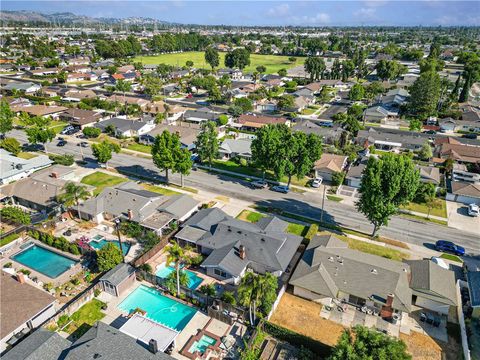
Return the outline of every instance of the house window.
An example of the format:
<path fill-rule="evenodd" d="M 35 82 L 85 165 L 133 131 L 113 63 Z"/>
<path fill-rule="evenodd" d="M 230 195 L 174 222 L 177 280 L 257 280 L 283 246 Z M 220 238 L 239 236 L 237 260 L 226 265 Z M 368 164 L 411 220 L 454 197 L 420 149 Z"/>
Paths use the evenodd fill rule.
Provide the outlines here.
<path fill-rule="evenodd" d="M 222 271 L 221 269 L 215 268 L 214 270 L 214 274 L 223 278 L 226 278 L 227 276 L 226 272 Z"/>

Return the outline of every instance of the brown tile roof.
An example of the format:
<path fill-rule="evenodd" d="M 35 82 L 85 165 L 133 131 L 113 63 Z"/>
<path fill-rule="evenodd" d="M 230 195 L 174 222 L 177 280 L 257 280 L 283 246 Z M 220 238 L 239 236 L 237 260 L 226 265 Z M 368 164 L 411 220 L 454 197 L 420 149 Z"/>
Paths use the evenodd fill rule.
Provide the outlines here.
<path fill-rule="evenodd" d="M 60 115 L 60 117 L 65 119 L 71 123 L 74 124 L 83 126 L 84 125 L 92 123 L 97 121 L 101 119 L 101 114 L 97 112 L 90 110 L 78 109 L 74 108 L 70 108 Z"/>
<path fill-rule="evenodd" d="M 55 301 L 55 298 L 46 292 L 26 283 L 22 284 L 15 279 L 9 274 L 2 271 L 0 278 L 0 287 L 1 291 L 0 302 L 0 338 L 3 338 L 51 304 Z"/>
<path fill-rule="evenodd" d="M 324 153 L 321 158 L 315 162 L 314 167 L 314 168 L 318 170 L 321 169 L 327 169 L 331 171 L 338 172 L 342 171 L 344 165 L 347 158 L 346 156 Z"/>
<path fill-rule="evenodd" d="M 435 139 L 435 145 L 446 144 L 444 143 L 453 144 L 460 144 L 458 145 L 462 144 L 457 140 L 452 137 L 440 137 Z"/>
<path fill-rule="evenodd" d="M 36 116 L 42 116 L 54 114 L 67 110 L 67 108 L 62 106 L 57 106 L 37 105 L 33 105 L 31 106 L 16 106 L 12 107 L 12 111 L 15 112 L 25 112 L 31 115 Z"/>
<path fill-rule="evenodd" d="M 257 115 L 253 115 L 243 114 L 238 118 L 238 122 L 243 125 L 249 126 L 251 126 L 246 124 L 257 124 L 261 125 L 274 124 L 284 124 L 288 122 L 288 119 L 287 119 L 283 117 L 272 117 Z"/>
<path fill-rule="evenodd" d="M 474 163 L 480 162 L 480 146 L 473 146 L 460 144 L 450 143 L 445 143 L 441 145 L 440 153 L 440 157 L 445 158 L 451 158 L 455 160 L 460 161 Z"/>
<path fill-rule="evenodd" d="M 451 187 L 452 185 L 452 193 L 457 195 L 461 195 L 473 197 L 480 198 L 480 184 L 471 183 L 458 181 L 453 181 Z"/>

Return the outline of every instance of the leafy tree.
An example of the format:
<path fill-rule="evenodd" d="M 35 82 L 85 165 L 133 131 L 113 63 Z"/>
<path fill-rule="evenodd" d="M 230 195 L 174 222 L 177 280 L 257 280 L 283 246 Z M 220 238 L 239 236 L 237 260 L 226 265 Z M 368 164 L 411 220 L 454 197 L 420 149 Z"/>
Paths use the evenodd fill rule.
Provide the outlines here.
<path fill-rule="evenodd" d="M 186 61 L 186 66 L 189 68 L 193 67 L 194 63 L 193 61 L 189 60 Z"/>
<path fill-rule="evenodd" d="M 227 124 L 228 122 L 228 116 L 225 114 L 221 114 L 218 119 L 219 125 L 223 126 Z"/>
<path fill-rule="evenodd" d="M 267 69 L 266 68 L 264 65 L 260 65 L 256 67 L 256 71 L 261 74 L 265 73 Z"/>
<path fill-rule="evenodd" d="M 181 283 L 180 274 L 182 267 L 190 262 L 190 257 L 187 253 L 188 249 L 183 248 L 177 243 L 175 242 L 169 246 L 166 251 L 167 257 L 166 263 L 170 266 L 170 264 L 174 264 L 175 271 L 175 275 L 177 284 L 177 294 L 180 294 L 180 287 Z"/>
<path fill-rule="evenodd" d="M 252 272 L 247 272 L 241 280 L 238 290 L 238 294 L 239 302 L 244 306 L 249 306 L 250 322 L 253 326 L 254 322 L 255 324 L 257 312 L 265 316 L 270 312 L 276 297 L 276 292 L 278 285 L 277 278 L 269 272 L 264 275 L 256 274 Z"/>
<path fill-rule="evenodd" d="M 246 66 L 250 65 L 250 54 L 248 50 L 247 49 L 237 48 L 232 51 L 227 53 L 225 57 L 225 66 L 229 68 L 238 68 L 242 71 Z"/>
<path fill-rule="evenodd" d="M 190 280 L 187 273 L 182 269 L 181 269 L 177 272 L 171 272 L 167 277 L 165 284 L 170 293 L 175 294 L 179 294 L 179 287 L 178 285 L 186 287 L 188 287 Z"/>
<path fill-rule="evenodd" d="M 54 139 L 56 134 L 55 133 L 52 129 L 47 129 L 36 126 L 32 127 L 25 130 L 29 143 L 34 144 L 40 143 L 43 144 L 50 142 Z"/>
<path fill-rule="evenodd" d="M 422 121 L 418 119 L 411 119 L 409 122 L 409 130 L 414 131 L 420 131 L 422 129 L 422 125 L 423 125 Z"/>
<path fill-rule="evenodd" d="M 287 76 L 287 70 L 283 68 L 281 69 L 277 72 L 279 76 L 283 77 Z"/>
<path fill-rule="evenodd" d="M 357 209 L 364 214 L 367 218 L 374 226 L 372 236 L 375 236 L 380 227 L 388 224 L 390 217 L 396 213 L 399 206 L 404 205 L 412 200 L 418 188 L 420 179 L 419 174 L 414 165 L 411 159 L 406 156 L 398 156 L 391 154 L 385 154 L 381 158 L 377 159 L 370 157 L 363 173 L 359 191 L 360 195 L 360 199 L 356 204 Z"/>
<path fill-rule="evenodd" d="M 313 56 L 309 56 L 305 61 L 304 66 L 305 71 L 310 74 L 310 79 L 311 81 L 316 80 L 320 80 L 318 79 L 323 78 L 324 73 L 326 69 L 326 66 L 324 61 L 323 58 Z"/>
<path fill-rule="evenodd" d="M 297 58 L 293 56 L 292 56 L 288 58 L 289 62 L 293 62 L 292 63 L 296 62 Z"/>
<path fill-rule="evenodd" d="M 345 173 L 343 172 L 335 172 L 332 176 L 332 185 L 334 186 L 338 186 L 342 185 L 345 177 Z"/>
<path fill-rule="evenodd" d="M 219 145 L 215 123 L 211 121 L 203 122 L 201 126 L 201 130 L 197 137 L 197 141 L 195 143 L 197 152 L 201 161 L 204 162 L 208 162 L 211 168 L 214 159 L 217 158 Z"/>
<path fill-rule="evenodd" d="M 284 95 L 278 99 L 277 105 L 279 109 L 284 110 L 289 110 L 295 107 L 295 98 L 291 95 Z"/>
<path fill-rule="evenodd" d="M 375 68 L 377 72 L 378 77 L 383 80 L 388 80 L 397 78 L 400 75 L 405 71 L 404 67 L 400 65 L 397 61 L 393 60 L 387 60 L 381 59 L 377 64 Z"/>
<path fill-rule="evenodd" d="M 175 165 L 173 171 L 179 173 L 181 178 L 181 187 L 185 186 L 184 185 L 184 178 L 182 177 L 189 175 L 190 171 L 192 167 L 193 163 L 190 152 L 185 148 L 175 148 L 174 151 L 174 155 Z"/>
<path fill-rule="evenodd" d="M 13 122 L 14 114 L 11 110 L 9 105 L 7 101 L 1 99 L 0 104 L 0 134 L 4 134 L 13 129 Z"/>
<path fill-rule="evenodd" d="M 205 61 L 211 66 L 212 70 L 217 67 L 219 66 L 220 60 L 219 54 L 217 50 L 216 49 L 212 47 L 208 47 L 205 51 L 204 58 L 205 56 Z"/>
<path fill-rule="evenodd" d="M 119 91 L 123 93 L 124 101 L 125 104 L 125 93 L 131 91 L 131 85 L 129 82 L 122 80 L 120 80 L 116 82 L 115 86 L 115 90 Z"/>
<path fill-rule="evenodd" d="M 161 135 L 157 135 L 156 139 L 151 151 L 154 164 L 161 170 L 165 171 L 166 182 L 169 183 L 169 170 L 174 170 L 176 164 L 175 160 L 175 151 L 181 147 L 180 138 L 178 134 L 174 133 L 173 134 L 166 130 L 164 130 Z"/>
<path fill-rule="evenodd" d="M 254 138 L 251 144 L 252 159 L 256 165 L 262 170 L 263 180 L 265 180 L 265 172 L 268 170 L 273 170 L 276 159 L 278 155 L 278 149 L 282 146 L 279 126 L 273 125 L 267 125 L 260 128 L 256 133 L 256 138 Z"/>
<path fill-rule="evenodd" d="M 0 141 L 0 147 L 11 153 L 16 156 L 21 150 L 21 145 L 16 138 L 5 138 L 4 139 Z"/>
<path fill-rule="evenodd" d="M 112 242 L 109 242 L 104 246 L 96 253 L 98 270 L 102 272 L 110 270 L 119 264 L 123 261 L 123 255 L 119 247 Z"/>
<path fill-rule="evenodd" d="M 50 160 L 54 161 L 56 165 L 57 164 L 66 166 L 70 166 L 74 164 L 75 160 L 73 155 L 71 154 L 66 154 L 66 153 L 62 155 L 52 154 L 49 155 Z"/>
<path fill-rule="evenodd" d="M 31 223 L 31 218 L 29 214 L 21 209 L 21 208 L 13 206 L 4 206 L 0 211 L 0 217 L 5 220 L 10 220 L 16 223 L 27 225 Z"/>
<path fill-rule="evenodd" d="M 359 85 L 358 83 L 353 85 L 349 93 L 349 99 L 354 101 L 358 101 L 363 99 L 365 96 L 365 91 L 364 87 L 360 84 Z"/>
<path fill-rule="evenodd" d="M 79 205 L 80 201 L 88 199 L 91 195 L 85 186 L 81 185 L 77 185 L 76 183 L 72 182 L 67 182 L 62 189 L 63 193 L 59 196 L 59 201 L 67 207 L 76 206 L 79 219 L 82 220 Z"/>
<path fill-rule="evenodd" d="M 252 101 L 248 98 L 244 98 L 246 97 L 242 98 L 236 98 L 234 101 L 234 106 L 237 106 L 241 108 L 243 113 L 249 112 L 253 110 L 253 105 Z"/>
<path fill-rule="evenodd" d="M 121 149 L 119 145 L 117 144 L 106 141 L 96 144 L 92 144 L 91 149 L 92 147 L 92 152 L 97 161 L 101 163 L 104 163 L 107 168 L 108 166 L 108 161 L 111 160 L 112 156 L 112 152 L 119 153 Z"/>
<path fill-rule="evenodd" d="M 212 283 L 208 284 L 206 284 L 201 286 L 199 289 L 200 292 L 206 295 L 211 297 L 215 297 L 216 295 L 216 289 L 214 284 Z"/>
<path fill-rule="evenodd" d="M 430 183 L 425 183 L 421 182 L 418 187 L 416 192 L 414 201 L 418 203 L 426 203 L 429 198 L 435 198 L 436 193 L 436 189 L 434 184 Z"/>
<path fill-rule="evenodd" d="M 369 328 L 357 325 L 351 329 L 346 329 L 341 336 L 328 359 L 331 360 L 362 360 L 366 359 L 375 360 L 410 360 L 413 358 L 407 352 L 406 344 L 401 340 L 384 334 L 378 331 L 369 329 Z"/>
<path fill-rule="evenodd" d="M 348 79 L 354 75 L 355 67 L 355 65 L 353 61 L 351 60 L 346 60 L 344 61 L 343 61 L 341 65 L 342 65 L 342 81 L 344 82 L 348 81 Z"/>
<path fill-rule="evenodd" d="M 429 219 L 430 215 L 432 209 L 441 209 L 442 207 L 442 200 L 434 196 L 430 196 L 425 199 L 425 203 L 427 207 L 428 210 L 427 215 L 427 219 Z"/>
<path fill-rule="evenodd" d="M 433 155 L 432 148 L 429 142 L 427 141 L 425 141 L 422 146 L 418 152 L 419 157 L 423 160 L 427 160 L 431 159 Z"/>
<path fill-rule="evenodd" d="M 228 108 L 228 113 L 235 117 L 239 117 L 243 112 L 243 111 L 242 107 L 234 105 Z"/>
<path fill-rule="evenodd" d="M 223 292 L 221 296 L 221 300 L 229 304 L 235 305 L 236 303 L 236 299 L 233 293 L 234 292 L 226 291 L 224 292 Z"/>
<path fill-rule="evenodd" d="M 410 89 L 410 101 L 409 106 L 410 112 L 420 118 L 425 118 L 436 114 L 437 107 L 440 96 L 441 88 L 441 83 L 439 75 L 434 71 L 422 73 L 420 76 L 415 82 Z"/>
<path fill-rule="evenodd" d="M 85 127 L 82 131 L 83 134 L 88 138 L 95 138 L 101 135 L 101 129 L 93 127 Z"/>
<path fill-rule="evenodd" d="M 440 60 L 437 58 L 427 58 L 419 61 L 420 72 L 422 73 L 424 72 L 428 72 L 432 71 L 437 72 L 442 70 L 445 64 L 444 61 Z"/>

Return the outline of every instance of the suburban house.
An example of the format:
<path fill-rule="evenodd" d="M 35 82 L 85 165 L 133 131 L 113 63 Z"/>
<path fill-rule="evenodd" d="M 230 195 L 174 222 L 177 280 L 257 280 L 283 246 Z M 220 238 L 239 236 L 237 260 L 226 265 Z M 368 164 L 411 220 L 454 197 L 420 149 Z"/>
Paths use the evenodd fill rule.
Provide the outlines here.
<path fill-rule="evenodd" d="M 340 124 L 335 124 L 332 122 L 324 123 L 317 121 L 306 119 L 298 119 L 293 126 L 292 129 L 296 131 L 301 131 L 307 134 L 313 133 L 322 137 L 325 144 L 334 144 L 339 141 L 342 135 L 345 131 Z"/>
<path fill-rule="evenodd" d="M 201 108 L 197 109 L 190 109 L 185 111 L 182 116 L 182 121 L 184 121 L 194 123 L 201 123 L 207 121 L 214 121 L 214 122 L 218 121 L 220 114 L 220 113 L 213 111 L 208 108 Z"/>
<path fill-rule="evenodd" d="M 60 114 L 59 117 L 62 120 L 69 122 L 72 126 L 77 126 L 83 129 L 85 127 L 92 126 L 99 121 L 104 119 L 104 114 L 100 111 L 86 110 L 74 108 L 69 108 L 69 109 Z"/>
<path fill-rule="evenodd" d="M 392 151 L 409 150 L 414 151 L 419 150 L 428 139 L 428 135 L 414 132 L 401 131 L 396 129 L 382 128 L 375 128 L 371 127 L 366 130 L 360 130 L 357 135 L 356 140 L 357 144 L 367 148 L 373 145 L 376 149 L 388 151 Z"/>
<path fill-rule="evenodd" d="M 399 107 L 407 103 L 407 101 L 410 96 L 409 92 L 406 90 L 401 88 L 397 88 L 389 91 L 381 98 L 381 102 L 382 106 L 383 107 L 387 109 L 394 109 L 398 110 Z"/>
<path fill-rule="evenodd" d="M 274 101 L 266 99 L 262 99 L 254 103 L 254 107 L 255 111 L 260 112 L 275 112 L 277 109 L 277 103 Z M 242 96 L 238 96 L 236 97 L 240 97 Z"/>
<path fill-rule="evenodd" d="M 416 167 L 419 171 L 420 177 L 420 181 L 426 183 L 431 183 L 435 185 L 435 186 L 439 186 L 441 181 L 441 177 L 439 168 L 438 167 L 430 166 L 426 166 L 416 165 Z"/>
<path fill-rule="evenodd" d="M 318 115 L 318 120 L 323 124 L 327 124 L 329 123 L 333 125 L 333 120 L 335 115 L 345 113 L 347 112 L 348 107 L 344 105 L 336 104 L 332 105 L 325 109 L 322 113 Z"/>
<path fill-rule="evenodd" d="M 268 124 L 284 124 L 290 126 L 291 123 L 289 119 L 282 117 L 277 117 L 261 115 L 251 114 L 242 114 L 238 119 L 238 123 L 242 129 L 255 131 L 255 130 L 264 126 Z"/>
<path fill-rule="evenodd" d="M 180 135 L 180 140 L 183 147 L 191 150 L 195 148 L 195 142 L 197 138 L 199 132 L 199 127 L 194 124 L 186 123 L 182 123 L 182 125 L 173 125 L 159 124 L 155 126 L 155 128 L 148 132 L 139 136 L 139 142 L 146 145 L 153 145 L 156 137 L 166 131 Z"/>
<path fill-rule="evenodd" d="M 398 115 L 398 111 L 393 111 L 386 108 L 382 106 L 376 106 L 370 107 L 364 110 L 363 117 L 364 121 L 372 123 L 380 123 L 384 124 L 391 120 L 395 120 Z"/>
<path fill-rule="evenodd" d="M 385 319 L 392 319 L 397 322 L 412 312 L 425 309 L 437 312 L 448 317 L 448 321 L 456 322 L 455 317 L 457 304 L 455 278 L 453 271 L 444 269 L 429 260 L 414 260 L 403 262 L 398 262 L 348 248 L 347 244 L 332 235 L 314 237 L 309 244 L 290 280 L 295 295 L 330 306 L 340 301 L 359 307 L 365 307 Z"/>
<path fill-rule="evenodd" d="M 208 256 L 201 265 L 205 268 L 208 275 L 233 284 L 238 285 L 245 272 L 250 269 L 257 273 L 263 274 L 268 271 L 278 277 L 282 275 L 287 269 L 302 240 L 300 236 L 293 235 L 286 232 L 288 223 L 275 217 L 266 217 L 255 223 L 250 223 L 233 218 L 218 208 L 202 209 L 184 223 L 180 232 L 176 234 L 176 239 L 182 244 L 188 244 L 194 246 L 203 254 Z"/>
<path fill-rule="evenodd" d="M 239 139 L 225 139 L 219 147 L 219 153 L 222 158 L 226 159 L 237 158 L 235 157 L 243 158 L 248 160 L 252 157 L 251 150 L 251 146 L 252 140 L 245 138 L 241 138 Z"/>
<path fill-rule="evenodd" d="M 465 163 L 476 164 L 480 163 L 480 146 L 467 145 L 459 143 L 458 141 L 452 141 L 440 144 L 435 151 L 440 158 L 445 159 L 450 158 L 460 163 Z"/>
<path fill-rule="evenodd" d="M 136 281 L 135 268 L 130 265 L 130 264 L 122 262 L 109 271 L 100 278 L 99 282 L 102 290 L 111 295 L 118 297 Z"/>
<path fill-rule="evenodd" d="M 0 148 L 0 185 L 2 185 L 28 177 L 31 174 L 36 171 L 47 167 L 53 164 L 53 161 L 49 159 L 47 155 L 39 155 L 29 159 L 25 159 L 14 156 L 5 150 Z"/>
<path fill-rule="evenodd" d="M 60 70 L 57 68 L 40 68 L 38 69 L 33 70 L 29 70 L 26 72 L 28 75 L 35 76 L 42 76 L 53 75 L 59 73 Z"/>
<path fill-rule="evenodd" d="M 439 120 L 439 125 L 442 132 L 450 133 L 457 132 L 476 132 L 476 133 L 480 132 L 480 119 L 470 120 L 456 120 L 452 118 L 447 118 Z"/>
<path fill-rule="evenodd" d="M 63 96 L 62 100 L 65 101 L 69 101 L 78 102 L 82 100 L 83 99 L 90 99 L 97 98 L 97 97 L 96 93 L 92 90 L 82 90 L 72 89 L 63 93 Z"/>
<path fill-rule="evenodd" d="M 100 321 L 95 324 L 79 338 L 73 342 L 60 336 L 57 332 L 53 332 L 42 328 L 37 330 L 3 356 L 1 358 L 6 360 L 33 359 L 47 359 L 51 360 L 58 359 L 70 360 L 85 359 L 117 360 L 124 359 L 153 360 L 174 360 L 174 358 L 160 351 L 159 347 L 153 344 L 146 344 L 137 340 L 136 338 Z"/>
<path fill-rule="evenodd" d="M 86 218 L 91 219 L 100 224 L 104 219 L 109 220 L 117 218 L 135 222 L 145 228 L 153 231 L 161 235 L 164 230 L 168 229 L 173 222 L 182 222 L 189 218 L 198 208 L 199 203 L 191 197 L 187 195 L 178 195 L 168 196 L 145 190 L 134 182 L 127 182 L 114 188 L 110 187 L 105 188 L 97 197 L 91 198 L 82 203 L 79 208 L 82 218 Z"/>
<path fill-rule="evenodd" d="M 331 181 L 335 173 L 342 172 L 346 168 L 347 162 L 348 157 L 346 156 L 326 153 L 321 155 L 320 159 L 316 161 L 314 165 L 315 177 L 322 177 L 324 180 Z"/>
<path fill-rule="evenodd" d="M 39 326 L 56 313 L 55 305 L 56 301 L 55 297 L 43 290 L 26 282 L 26 278 L 24 274 L 20 273 L 13 275 L 5 271 L 1 271 L 0 278 L 0 312 L 1 316 L 0 321 L 0 353 L 13 346 L 19 342 L 33 330 Z"/>
<path fill-rule="evenodd" d="M 7 83 L 1 88 L 2 90 L 10 93 L 17 92 L 23 93 L 26 94 L 34 94 L 41 89 L 41 85 L 31 82 L 16 82 L 12 81 Z"/>
<path fill-rule="evenodd" d="M 115 94 L 108 97 L 104 98 L 105 101 L 113 103 L 116 102 L 121 105 L 135 105 L 139 106 L 142 110 L 146 109 L 150 103 L 151 102 L 143 98 L 133 96 L 125 95 L 119 95 Z"/>
<path fill-rule="evenodd" d="M 480 174 L 476 173 L 469 172 L 464 164 L 459 164 L 455 163 L 454 165 L 453 163 L 452 175 L 452 179 L 455 181 L 460 181 L 472 183 L 480 184 Z"/>
<path fill-rule="evenodd" d="M 118 117 L 107 119 L 99 122 L 94 125 L 95 127 L 101 129 L 104 133 L 107 127 L 112 126 L 115 128 L 115 134 L 118 136 L 128 137 L 139 136 L 147 133 L 155 128 L 155 124 L 153 120 L 147 121 L 138 120 L 122 118 Z"/>
<path fill-rule="evenodd" d="M 364 169 L 365 169 L 368 161 L 368 157 L 363 157 L 358 164 L 354 164 L 354 165 L 350 167 L 345 177 L 345 181 L 348 186 L 356 188 L 360 188 L 361 181 Z"/>
<path fill-rule="evenodd" d="M 470 204 L 474 203 L 480 206 L 480 183 L 474 183 L 462 181 L 451 181 L 446 195 L 446 200 L 453 201 L 466 204 Z"/>
<path fill-rule="evenodd" d="M 50 117 L 54 119 L 59 117 L 59 115 L 69 108 L 62 106 L 35 105 L 30 105 L 28 106 L 15 106 L 11 108 L 12 111 L 18 114 L 18 113 L 25 112 L 31 116 Z"/>

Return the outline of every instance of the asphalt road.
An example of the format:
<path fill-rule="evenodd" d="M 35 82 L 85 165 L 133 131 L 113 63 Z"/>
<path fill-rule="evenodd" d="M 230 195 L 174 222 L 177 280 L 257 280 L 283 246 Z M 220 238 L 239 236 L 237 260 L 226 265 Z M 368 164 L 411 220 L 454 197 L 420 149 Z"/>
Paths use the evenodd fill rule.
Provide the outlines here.
<path fill-rule="evenodd" d="M 289 212 L 304 216 L 320 219 L 321 214 L 322 194 L 309 192 L 301 193 L 291 192 L 287 194 L 280 194 L 267 189 L 263 190 L 252 190 L 246 181 L 220 174 L 213 174 L 198 170 L 185 177 L 185 185 L 229 197 L 247 201 L 263 206 L 279 208 Z M 480 254 L 480 235 L 440 225 L 394 216 L 386 227 L 380 229 L 380 234 L 386 237 L 418 245 L 431 246 L 438 240 L 449 240 L 465 247 L 468 253 Z M 372 226 L 364 216 L 353 207 L 326 199 L 323 221 L 368 233 L 372 231 Z M 163 176 L 153 164 L 151 159 L 133 156 L 125 153 L 114 154 L 109 166 L 121 171 L 127 171 L 134 175 L 151 178 L 163 179 Z M 66 153 L 73 154 L 77 159 L 81 159 L 80 147 L 70 139 L 64 147 L 56 147 L 57 140 L 47 145 L 48 152 L 62 154 Z M 19 130 L 13 130 L 7 136 L 14 137 L 22 143 L 26 143 L 26 136 L 24 132 Z M 95 163 L 90 147 L 82 149 L 86 160 L 90 159 Z M 170 181 L 179 184 L 181 178 L 177 175 L 170 175 Z"/>

